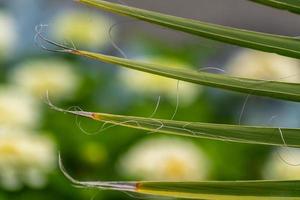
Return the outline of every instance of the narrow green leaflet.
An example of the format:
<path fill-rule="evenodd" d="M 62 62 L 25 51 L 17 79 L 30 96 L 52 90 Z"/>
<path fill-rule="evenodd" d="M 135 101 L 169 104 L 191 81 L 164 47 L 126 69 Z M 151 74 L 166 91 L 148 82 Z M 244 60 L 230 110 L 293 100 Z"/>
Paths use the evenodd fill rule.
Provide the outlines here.
<path fill-rule="evenodd" d="M 300 128 L 284 128 L 274 127 L 252 126 L 233 125 L 223 124 L 218 124 L 195 122 L 191 122 L 170 120 L 150 118 L 130 116 L 126 116 L 103 113 L 99 113 L 80 111 L 69 111 L 58 108 L 51 104 L 49 104 L 53 109 L 64 112 L 89 118 L 98 121 L 104 122 L 103 130 L 108 129 L 104 125 L 111 124 L 114 126 L 121 126 L 143 130 L 153 133 L 161 133 L 178 135 L 190 137 L 211 139 L 232 142 L 258 144 L 282 146 L 296 147 L 300 147 Z"/>
<path fill-rule="evenodd" d="M 290 200 L 300 200 L 300 181 L 212 181 L 210 182 L 146 182 L 138 183 L 137 192 L 145 194 L 159 195 L 164 196 L 182 198 L 200 199 L 207 200 L 276 200 L 283 200 L 281 199 Z"/>
<path fill-rule="evenodd" d="M 195 71 L 187 68 L 178 68 L 167 66 L 162 66 L 130 60 L 107 55 L 77 50 L 65 50 L 64 52 L 70 53 L 94 59 L 104 62 L 118 65 L 137 70 L 159 75 L 180 80 L 203 85 L 235 91 L 255 95 L 265 96 L 275 98 L 300 102 L 300 83 L 289 83 L 285 82 L 269 81 L 249 79 L 243 78 L 233 77 L 226 75 L 215 74 L 204 72 Z"/>
<path fill-rule="evenodd" d="M 130 192 L 141 194 L 170 197 L 191 199 L 214 200 L 283 200 L 281 199 L 290 200 L 300 200 L 300 181 L 247 181 L 213 181 L 191 182 L 150 182 L 134 181 L 130 182 L 122 181 L 124 182 L 96 181 L 79 181 L 70 176 L 66 171 L 62 163 L 61 157 L 59 155 L 59 166 L 62 172 L 69 181 L 75 186 L 87 188 L 93 188 L 105 190 L 112 190 Z"/>
<path fill-rule="evenodd" d="M 299 14 L 300 14 L 300 1 L 298 0 L 249 0 L 251 1 L 259 3 L 276 8 L 281 9 L 287 10 L 294 13 Z"/>
<path fill-rule="evenodd" d="M 112 12 L 132 17 L 169 28 L 212 39 L 227 43 L 263 51 L 275 53 L 296 58 L 300 58 L 300 40 L 296 38 L 257 32 L 222 26 L 184 18 L 169 15 L 137 8 L 122 5 L 101 0 L 78 0 L 79 2 Z"/>

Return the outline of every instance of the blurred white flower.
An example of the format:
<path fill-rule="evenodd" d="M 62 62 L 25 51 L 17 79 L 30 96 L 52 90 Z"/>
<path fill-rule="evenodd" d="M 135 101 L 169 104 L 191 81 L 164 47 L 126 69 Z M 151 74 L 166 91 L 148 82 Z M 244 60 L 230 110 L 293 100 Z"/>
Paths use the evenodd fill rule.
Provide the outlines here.
<path fill-rule="evenodd" d="M 0 25 L 1 29 L 0 34 L 0 59 L 2 58 L 9 57 L 11 54 L 17 42 L 17 31 L 16 24 L 14 18 L 4 11 L 0 11 Z"/>
<path fill-rule="evenodd" d="M 300 149 L 294 148 L 290 148 L 287 147 L 283 148 L 279 148 L 274 151 L 271 155 L 266 164 L 263 170 L 263 175 L 265 179 L 300 179 Z"/>
<path fill-rule="evenodd" d="M 162 138 L 153 138 L 155 139 L 150 139 L 140 142 L 129 150 L 120 160 L 119 165 L 120 170 L 123 174 L 145 180 L 162 180 L 169 181 L 192 180 L 197 180 L 204 179 L 208 173 L 208 163 L 202 151 L 196 146 L 190 142 L 178 139 Z"/>
<path fill-rule="evenodd" d="M 36 126 L 38 122 L 40 117 L 39 112 L 40 114 L 40 104 L 36 100 L 36 99 L 24 91 L 14 87 L 4 86 L 0 86 L 0 126 L 6 125 L 7 126 L 27 128 L 32 128 Z"/>
<path fill-rule="evenodd" d="M 113 22 L 111 19 L 105 16 L 98 13 L 94 13 L 89 11 L 77 10 L 78 11 L 72 10 L 62 10 L 62 12 L 56 16 L 53 22 L 54 26 L 53 31 L 53 35 L 56 39 L 61 40 L 73 41 L 76 46 L 80 46 L 92 48 L 104 48 L 108 44 L 110 40 L 109 35 L 109 30 Z"/>
<path fill-rule="evenodd" d="M 26 61 L 20 64 L 11 74 L 10 78 L 11 82 L 23 89 L 30 92 L 30 93 L 39 98 L 44 97 L 48 91 L 51 97 L 58 99 L 64 99 L 69 98 L 73 95 L 79 84 L 80 80 L 78 75 L 73 68 L 71 64 L 63 60 L 55 59 L 38 59 L 36 60 L 32 60 Z"/>
<path fill-rule="evenodd" d="M 229 62 L 227 66 L 228 72 L 229 73 L 235 76 L 247 78 L 252 78 L 266 80 L 273 80 L 285 82 L 300 82 L 300 62 L 296 59 L 286 57 L 275 54 L 268 53 L 251 50 L 244 50 L 237 53 Z"/>
<path fill-rule="evenodd" d="M 120 69 L 119 77 L 124 87 L 129 89 L 135 92 L 141 93 L 144 95 L 164 95 L 168 98 L 174 102 L 176 102 L 177 96 L 177 90 L 178 92 L 180 103 L 187 105 L 191 103 L 195 100 L 197 96 L 203 89 L 198 85 L 182 81 L 179 82 L 179 86 L 177 80 L 156 75 L 129 69 Z M 177 67 L 186 67 L 189 65 L 181 61 L 175 59 L 171 59 L 160 57 L 153 57 L 151 58 L 138 58 L 138 60 L 145 62 L 157 64 L 162 66 Z"/>
<path fill-rule="evenodd" d="M 20 189 L 23 185 L 27 185 L 33 188 L 38 188 L 43 187 L 46 183 L 47 179 L 46 175 L 54 169 L 56 160 L 55 150 L 55 146 L 52 140 L 46 137 L 37 135 L 36 133 L 26 132 L 24 130 L 13 128 L 7 128 L 1 127 L 0 130 L 0 184 L 4 189 L 11 190 L 15 190 Z"/>

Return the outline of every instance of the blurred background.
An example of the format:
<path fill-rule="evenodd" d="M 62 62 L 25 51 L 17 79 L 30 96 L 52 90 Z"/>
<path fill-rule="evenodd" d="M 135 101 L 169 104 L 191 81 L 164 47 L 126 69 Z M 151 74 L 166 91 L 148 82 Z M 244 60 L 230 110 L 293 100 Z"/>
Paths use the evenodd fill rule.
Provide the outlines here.
<path fill-rule="evenodd" d="M 0 0 L 0 199 L 46 199 L 124 199 L 145 198 L 119 192 L 101 191 L 73 187 L 64 177 L 57 167 L 57 156 L 60 151 L 66 170 L 77 180 L 167 180 L 171 181 L 190 180 L 196 181 L 203 180 L 286 179 L 300 178 L 300 153 L 297 149 L 274 148 L 263 146 L 195 139 L 153 133 L 120 127 L 109 128 L 104 130 L 101 123 L 79 118 L 52 110 L 46 103 L 47 92 L 52 103 L 66 109 L 81 110 L 139 116 L 202 122 L 292 127 L 300 127 L 300 106 L 294 103 L 235 93 L 191 84 L 134 71 L 70 55 L 49 52 L 42 50 L 34 39 L 36 26 L 43 24 L 43 33 L 56 42 L 72 44 L 77 48 L 164 65 L 192 68 L 196 70 L 214 73 L 224 73 L 236 76 L 294 82 L 300 82 L 300 68 L 298 60 L 236 47 L 170 30 L 129 18 L 117 16 L 68 0 L 29 0 L 23 1 L 9 0 Z M 134 6 L 213 23 L 264 32 L 289 35 L 296 37 L 300 36 L 300 22 L 298 16 L 245 1 L 231 0 L 191 0 L 187 1 L 173 0 L 122 0 L 122 4 Z"/>

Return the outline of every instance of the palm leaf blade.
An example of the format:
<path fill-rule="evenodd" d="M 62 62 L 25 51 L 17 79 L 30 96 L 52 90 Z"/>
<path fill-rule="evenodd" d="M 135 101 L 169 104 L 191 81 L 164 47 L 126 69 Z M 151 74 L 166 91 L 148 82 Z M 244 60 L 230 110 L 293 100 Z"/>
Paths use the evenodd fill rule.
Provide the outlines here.
<path fill-rule="evenodd" d="M 132 17 L 152 23 L 173 29 L 178 30 L 199 36 L 231 44 L 263 51 L 275 53 L 296 58 L 300 58 L 300 40 L 296 38 L 278 35 L 257 32 L 234 28 L 222 26 L 184 18 L 136 8 L 122 5 L 101 0 L 79 0 L 79 2 L 83 3 L 102 9 L 119 14 Z"/>
<path fill-rule="evenodd" d="M 170 120 L 150 118 L 117 115 L 102 113 L 98 113 L 79 111 L 67 111 L 55 108 L 57 110 L 90 118 L 99 121 L 111 124 L 118 126 L 122 126 L 136 129 L 145 130 L 154 133 L 160 133 L 178 135 L 199 138 L 244 143 L 259 144 L 281 146 L 300 147 L 300 129 L 296 128 L 263 127 L 261 126 L 244 126 L 238 125 L 218 124 L 195 122 L 191 122 Z"/>
<path fill-rule="evenodd" d="M 299 14 L 300 14 L 300 2 L 295 0 L 249 0 L 251 1 L 262 4 L 276 8 L 281 9 L 287 10 L 294 13 Z"/>
<path fill-rule="evenodd" d="M 225 89 L 255 95 L 265 96 L 275 98 L 300 102 L 300 83 L 292 83 L 272 81 L 268 81 L 233 77 L 226 75 L 215 74 L 203 72 L 196 71 L 186 68 L 178 68 L 166 66 L 161 66 L 153 64 L 130 60 L 102 54 L 76 50 L 66 51 L 67 52 L 86 57 L 100 61 L 125 67 L 132 69 L 150 73 L 167 77 L 189 82 L 208 86 L 213 87 Z"/>
<path fill-rule="evenodd" d="M 79 181 L 70 176 L 66 171 L 62 163 L 61 158 L 59 154 L 59 165 L 60 169 L 67 179 L 75 186 L 88 188 L 105 189 L 120 191 L 133 192 L 135 193 L 169 197 L 192 199 L 213 200 L 266 200 L 278 200 L 282 199 L 295 200 L 300 200 L 300 181 L 295 180 L 285 181 L 211 181 L 189 182 L 157 182 L 130 181 L 132 182 L 124 181 L 117 181 L 113 182 L 109 181 Z"/>
<path fill-rule="evenodd" d="M 300 181 L 212 181 L 210 182 L 151 182 L 146 182 L 138 184 L 138 191 L 145 194 L 149 194 L 181 198 L 190 198 L 197 199 L 214 200 L 218 199 L 223 200 L 246 200 L 283 199 L 294 199 L 292 200 L 300 199 L 300 189 L 299 191 Z"/>

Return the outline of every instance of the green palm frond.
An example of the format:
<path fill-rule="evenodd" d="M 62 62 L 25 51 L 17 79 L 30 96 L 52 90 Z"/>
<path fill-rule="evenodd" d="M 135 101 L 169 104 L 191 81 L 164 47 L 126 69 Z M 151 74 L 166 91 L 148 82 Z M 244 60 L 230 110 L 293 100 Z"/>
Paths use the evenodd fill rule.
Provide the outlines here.
<path fill-rule="evenodd" d="M 300 14 L 300 1 L 296 0 L 249 0 L 251 1 L 262 4 L 276 8 L 290 11 L 291 12 L 298 14 Z"/>
<path fill-rule="evenodd" d="M 296 58 L 300 58 L 300 40 L 296 38 L 292 37 L 263 33 L 240 29 L 217 25 L 189 19 L 174 16 L 146 10 L 122 5 L 101 0 L 78 0 L 79 2 L 93 6 L 97 8 L 102 9 L 119 14 L 136 18 L 145 21 L 156 24 L 173 29 L 178 30 L 195 35 L 208 38 L 219 41 L 240 46 L 254 49 L 283 55 Z"/>

